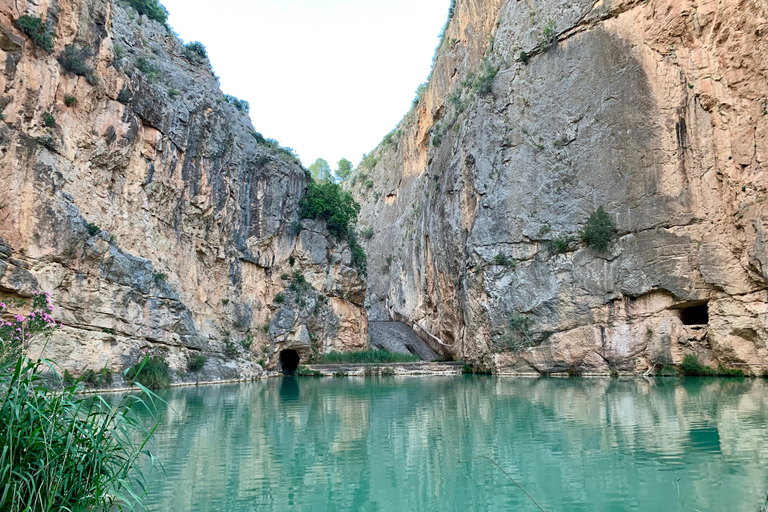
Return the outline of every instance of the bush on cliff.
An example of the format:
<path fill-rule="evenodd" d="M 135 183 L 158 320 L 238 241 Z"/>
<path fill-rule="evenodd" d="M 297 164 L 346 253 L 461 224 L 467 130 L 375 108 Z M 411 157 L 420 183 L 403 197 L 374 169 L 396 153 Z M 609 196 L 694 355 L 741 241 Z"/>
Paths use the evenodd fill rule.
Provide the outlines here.
<path fill-rule="evenodd" d="M 29 37 L 35 44 L 49 53 L 52 53 L 54 48 L 54 39 L 56 35 L 49 18 L 47 22 L 38 16 L 22 15 L 15 22 L 16 26 Z"/>
<path fill-rule="evenodd" d="M 144 448 L 153 431 L 145 428 L 132 411 L 146 405 L 145 395 L 129 395 L 115 406 L 98 397 L 82 395 L 79 383 L 68 382 L 60 378 L 49 361 L 28 359 L 20 352 L 33 336 L 48 337 L 57 326 L 51 317 L 52 306 L 47 295 L 36 292 L 32 299 L 32 313 L 4 317 L 14 319 L 0 323 L 0 449 L 0 510 L 7 512 L 77 510 L 141 510 L 145 478 L 138 465 L 139 459 L 153 460 Z M 0 313 L 8 313 L 9 304 L 0 303 Z M 62 384 L 66 386 L 62 391 L 53 388 Z"/>
<path fill-rule="evenodd" d="M 593 212 L 590 216 L 581 235 L 582 240 L 592 247 L 603 253 L 608 247 L 611 241 L 617 236 L 618 232 L 615 224 L 601 205 L 597 211 Z"/>
<path fill-rule="evenodd" d="M 320 219 L 325 221 L 328 231 L 339 239 L 348 239 L 351 232 L 352 225 L 356 223 L 360 210 L 360 206 L 348 192 L 343 191 L 340 185 L 329 181 L 318 183 L 312 182 L 308 183 L 306 194 L 300 201 L 299 212 L 301 218 L 310 219 Z"/>
<path fill-rule="evenodd" d="M 162 24 L 166 23 L 168 16 L 168 11 L 156 0 L 127 0 L 126 3 L 133 8 L 140 14 L 145 15 L 149 18 L 154 20 Z"/>
<path fill-rule="evenodd" d="M 129 369 L 126 373 L 126 379 L 133 384 L 138 383 L 147 388 L 152 389 L 161 389 L 170 387 L 170 368 L 169 364 L 162 353 L 157 353 L 153 354 L 148 354 L 142 359 L 140 363 Z"/>

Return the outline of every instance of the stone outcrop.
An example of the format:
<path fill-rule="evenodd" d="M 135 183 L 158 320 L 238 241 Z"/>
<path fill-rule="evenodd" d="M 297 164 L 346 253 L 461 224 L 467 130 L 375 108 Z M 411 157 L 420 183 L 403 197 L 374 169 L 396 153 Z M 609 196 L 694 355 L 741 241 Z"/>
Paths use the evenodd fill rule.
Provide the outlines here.
<path fill-rule="evenodd" d="M 367 347 L 367 314 L 363 308 L 365 281 L 351 264 L 349 247 L 336 241 L 318 222 L 299 223 L 297 208 L 309 178 L 290 152 L 256 133 L 242 109 L 224 96 L 206 58 L 187 49 L 167 27 L 114 0 L 0 0 L 0 107 L 0 159 L 4 185 L 0 191 L 0 289 L 2 297 L 27 297 L 35 289 L 50 290 L 62 328 L 55 333 L 43 353 L 75 375 L 107 366 L 117 373 L 136 362 L 146 350 L 164 349 L 178 380 L 248 379 L 277 364 L 277 352 L 287 343 L 301 343 L 304 353 Z M 17 28 L 17 20 L 23 15 L 41 16 L 56 33 L 52 52 L 48 52 Z M 185 375 L 186 362 L 192 353 L 209 357 L 200 375 Z M 66 51 L 75 56 L 74 64 L 66 62 Z M 298 281 L 301 295 L 289 288 Z"/>
<path fill-rule="evenodd" d="M 428 88 L 414 108 L 357 170 L 351 189 L 363 205 L 361 221 L 375 232 L 366 245 L 369 256 L 368 302 L 372 320 L 406 319 L 439 354 L 505 373 L 647 373 L 694 353 L 707 364 L 737 367 L 756 375 L 768 368 L 768 257 L 764 241 L 768 217 L 766 171 L 768 152 L 768 4 L 763 0 L 656 1 L 458 0 L 436 57 Z M 602 205 L 618 226 L 618 237 L 604 253 L 587 246 L 578 236 L 588 217 Z"/>

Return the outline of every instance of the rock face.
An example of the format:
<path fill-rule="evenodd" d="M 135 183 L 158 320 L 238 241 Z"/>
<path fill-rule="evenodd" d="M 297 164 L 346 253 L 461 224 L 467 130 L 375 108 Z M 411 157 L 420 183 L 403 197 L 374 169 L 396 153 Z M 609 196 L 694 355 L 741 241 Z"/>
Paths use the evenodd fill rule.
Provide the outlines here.
<path fill-rule="evenodd" d="M 441 355 L 467 359 L 479 366 L 510 373 L 576 373 L 649 372 L 694 353 L 707 364 L 737 367 L 760 375 L 768 362 L 768 254 L 764 243 L 768 219 L 766 171 L 768 157 L 768 4 L 763 0 L 660 1 L 458 0 L 437 55 L 428 89 L 416 106 L 358 169 L 351 188 L 363 204 L 362 224 L 372 226 L 375 236 L 365 244 L 369 254 L 369 300 L 371 320 L 407 319 Z M 619 236 L 604 253 L 589 247 L 578 236 L 588 217 L 602 205 L 618 226 Z"/>
<path fill-rule="evenodd" d="M 367 347 L 367 315 L 363 307 L 366 283 L 350 263 L 350 248 L 337 242 L 319 223 L 298 221 L 297 208 L 309 178 L 290 152 L 256 134 L 248 118 L 224 97 L 205 57 L 190 52 L 167 28 L 115 0 L 0 1 L 0 98 L 0 155 L 4 184 L 0 192 L 0 289 L 3 297 L 29 296 L 34 289 L 49 290 L 58 307 L 56 318 L 63 323 L 44 352 L 75 375 L 107 366 L 117 372 L 135 363 L 144 350 L 164 349 L 178 380 L 202 378 L 198 375 L 184 375 L 189 354 L 201 353 L 209 358 L 201 377 L 208 380 L 252 378 L 278 363 L 277 352 L 287 343 L 301 343 L 302 354 Z M 50 54 L 18 28 L 18 19 L 23 15 L 41 16 L 57 34 Z M 75 54 L 74 65 L 65 59 Z"/>

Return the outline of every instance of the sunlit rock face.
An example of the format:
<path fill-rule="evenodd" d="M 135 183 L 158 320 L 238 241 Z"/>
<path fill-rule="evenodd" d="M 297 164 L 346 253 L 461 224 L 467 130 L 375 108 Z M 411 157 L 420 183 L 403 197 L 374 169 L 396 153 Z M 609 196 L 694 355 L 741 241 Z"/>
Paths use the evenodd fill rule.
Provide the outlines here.
<path fill-rule="evenodd" d="M 433 335 L 424 337 L 439 353 L 510 373 L 573 372 L 581 373 L 646 372 L 665 363 L 679 363 L 689 353 L 712 365 L 768 363 L 767 257 L 764 242 L 767 217 L 765 171 L 768 149 L 768 12 L 765 2 L 705 1 L 631 2 L 459 0 L 436 58 L 429 86 L 422 99 L 358 171 L 352 190 L 364 205 L 361 219 L 375 231 L 368 243 L 371 319 L 403 318 Z M 589 247 L 578 236 L 588 217 L 602 205 L 617 225 L 619 236 L 604 253 Z M 488 65 L 499 70 L 485 92 L 477 84 Z M 762 366 L 737 366 L 749 373 L 762 373 Z M 532 346 L 508 350 L 511 340 Z M 568 244 L 561 252 L 551 243 L 559 239 Z"/>
<path fill-rule="evenodd" d="M 280 344 L 304 331 L 308 334 L 307 353 L 367 347 L 367 316 L 363 307 L 365 281 L 350 264 L 350 250 L 316 223 L 306 223 L 310 234 L 298 222 L 297 207 L 308 181 L 304 170 L 287 154 L 266 143 L 254 131 L 248 118 L 225 99 L 206 59 L 195 59 L 168 29 L 114 0 L 21 1 L 0 1 L 0 52 L 3 119 L 0 123 L 0 162 L 4 185 L 0 190 L 0 289 L 5 297 L 29 296 L 34 289 L 50 290 L 63 328 L 55 333 L 44 353 L 74 374 L 108 366 L 117 372 L 136 362 L 143 350 L 164 349 L 178 380 L 244 379 L 261 375 L 263 366 L 275 365 Z M 57 34 L 50 54 L 17 28 L 16 19 L 25 14 L 44 17 Z M 65 70 L 58 61 L 68 45 L 82 51 L 81 63 L 91 70 L 80 75 Z M 302 273 L 311 286 L 312 308 L 280 276 Z M 198 375 L 183 377 L 191 352 L 210 357 Z M 291 311 L 291 321 L 275 328 L 278 311 Z"/>

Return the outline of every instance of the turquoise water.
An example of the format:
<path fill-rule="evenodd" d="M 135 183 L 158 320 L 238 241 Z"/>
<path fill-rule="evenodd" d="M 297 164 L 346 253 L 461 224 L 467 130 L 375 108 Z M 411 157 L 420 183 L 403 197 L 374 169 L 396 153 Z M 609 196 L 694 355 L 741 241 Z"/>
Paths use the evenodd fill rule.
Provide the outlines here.
<path fill-rule="evenodd" d="M 289 377 L 247 384 L 175 389 L 160 393 L 168 403 L 159 410 L 160 422 L 152 448 L 167 473 L 153 472 L 149 503 L 154 511 L 533 511 L 539 510 L 486 456 L 506 470 L 547 511 L 758 511 L 768 492 L 768 388 L 766 380 L 710 380 L 522 379 L 475 376 L 450 377 L 314 378 Z"/>

